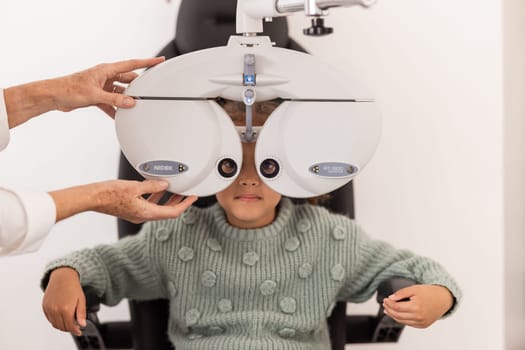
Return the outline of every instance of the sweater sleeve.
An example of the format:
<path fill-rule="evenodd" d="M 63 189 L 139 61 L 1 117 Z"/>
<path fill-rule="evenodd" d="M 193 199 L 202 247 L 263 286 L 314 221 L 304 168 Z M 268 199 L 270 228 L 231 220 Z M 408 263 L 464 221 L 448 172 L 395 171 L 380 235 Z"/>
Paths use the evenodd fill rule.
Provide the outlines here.
<path fill-rule="evenodd" d="M 451 292 L 455 299 L 454 306 L 447 314 L 455 310 L 461 298 L 461 291 L 454 279 L 439 263 L 431 259 L 417 255 L 407 250 L 396 249 L 386 242 L 370 239 L 355 222 L 349 222 L 347 226 L 347 232 L 350 244 L 348 251 L 348 259 L 349 265 L 347 271 L 345 285 L 340 297 L 351 302 L 362 302 L 370 298 L 376 291 L 379 284 L 383 281 L 392 277 L 401 277 L 413 279 L 420 284 L 431 284 L 444 286 Z"/>
<path fill-rule="evenodd" d="M 91 286 L 102 299 L 103 304 L 115 305 L 125 298 L 140 300 L 166 298 L 167 294 L 160 274 L 153 263 L 150 252 L 152 244 L 148 231 L 149 226 L 145 226 L 142 231 L 136 235 L 124 238 L 111 245 L 101 245 L 94 248 L 81 250 L 60 259 L 53 261 L 46 266 L 46 270 L 41 283 L 42 289 L 46 289 L 50 273 L 55 269 L 61 267 L 71 267 L 79 273 L 80 281 L 83 286 Z"/>

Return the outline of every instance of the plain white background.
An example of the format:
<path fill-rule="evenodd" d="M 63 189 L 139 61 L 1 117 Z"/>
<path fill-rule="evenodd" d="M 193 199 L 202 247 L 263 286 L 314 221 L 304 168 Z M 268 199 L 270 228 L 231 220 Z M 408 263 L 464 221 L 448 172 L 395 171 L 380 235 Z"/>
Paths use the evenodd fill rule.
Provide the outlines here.
<path fill-rule="evenodd" d="M 348 349 L 428 349 L 489 350 L 525 348 L 525 341 L 519 326 L 523 325 L 524 259 L 519 259 L 524 224 L 519 211 L 523 207 L 525 168 L 519 140 L 523 138 L 524 87 L 523 44 L 519 44 L 519 30 L 525 12 L 520 1 L 461 1 L 380 0 L 375 7 L 366 11 L 358 8 L 333 10 L 325 22 L 335 28 L 335 35 L 321 39 L 304 38 L 300 33 L 308 20 L 298 15 L 291 17 L 291 35 L 316 55 L 367 83 L 380 103 L 383 115 L 383 137 L 374 158 L 356 181 L 357 219 L 372 235 L 438 260 L 453 274 L 464 290 L 464 298 L 457 313 L 426 330 L 406 329 L 399 344 L 390 345 L 358 345 Z M 79 2 L 62 0 L 40 1 L 3 0 L 0 6 L 1 60 L 0 85 L 5 86 L 66 74 L 103 62 L 153 55 L 173 37 L 178 2 L 125 0 Z M 0 154 L 0 184 L 26 189 L 47 190 L 117 177 L 118 147 L 112 120 L 93 108 L 69 113 L 53 112 L 12 130 L 12 140 L 6 151 Z M 85 213 L 58 224 L 38 254 L 0 259 L 0 349 L 75 349 L 71 337 L 50 327 L 41 312 L 41 292 L 38 285 L 46 261 L 76 249 L 116 240 L 116 224 L 113 218 L 91 213 Z M 127 319 L 125 302 L 117 307 L 103 310 L 102 320 Z M 350 307 L 351 312 L 374 311 L 375 305 Z"/>

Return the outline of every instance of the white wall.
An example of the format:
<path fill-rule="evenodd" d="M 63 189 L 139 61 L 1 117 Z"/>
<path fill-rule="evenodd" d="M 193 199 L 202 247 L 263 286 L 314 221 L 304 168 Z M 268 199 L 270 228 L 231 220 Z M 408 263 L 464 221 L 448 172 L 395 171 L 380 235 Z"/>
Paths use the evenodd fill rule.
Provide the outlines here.
<path fill-rule="evenodd" d="M 99 63 L 138 57 L 152 57 L 173 37 L 178 1 L 169 4 L 164 0 L 110 0 L 73 1 L 63 0 L 37 1 L 1 0 L 0 5 L 0 86 L 9 86 L 29 81 L 67 74 Z M 119 150 L 114 131 L 113 121 L 94 107 L 69 113 L 53 112 L 12 130 L 11 142 L 5 152 L 0 153 L 0 183 L 28 189 L 50 190 L 83 183 L 116 178 Z M 41 309 L 42 293 L 39 288 L 39 280 L 45 263 L 72 250 L 93 245 L 98 242 L 116 241 L 116 224 L 113 218 L 91 213 L 86 213 L 61 223 L 55 227 L 39 253 L 31 255 L 0 259 L 0 350 L 29 349 L 75 349 L 71 336 L 53 329 L 46 320 Z M 105 311 L 109 318 L 123 318 L 127 311 L 124 303 L 121 307 Z"/>
<path fill-rule="evenodd" d="M 525 144 L 525 42 L 522 37 L 525 32 L 525 2 L 518 0 L 505 0 L 504 5 L 504 66 L 505 86 L 504 152 L 505 172 L 504 176 L 505 210 L 505 304 L 506 319 L 505 334 L 507 350 L 522 350 L 525 346 L 525 282 L 525 261 L 523 251 L 525 244 L 525 159 L 523 152 Z"/>
<path fill-rule="evenodd" d="M 373 235 L 439 260 L 456 278 L 464 290 L 464 300 L 456 314 L 426 330 L 406 329 L 399 345 L 354 346 L 353 349 L 423 349 L 494 350 L 503 349 L 506 335 L 504 328 L 504 247 L 503 242 L 504 218 L 517 235 L 523 224 L 516 213 L 512 222 L 503 212 L 504 188 L 504 142 L 503 137 L 504 107 L 510 107 L 503 95 L 503 44 L 502 1 L 473 1 L 452 2 L 409 0 L 381 1 L 371 10 L 351 9 L 333 10 L 326 22 L 335 27 L 335 35 L 321 39 L 310 39 L 298 34 L 308 22 L 299 15 L 291 18 L 291 31 L 298 40 L 312 52 L 344 70 L 357 75 L 374 91 L 383 111 L 384 121 L 383 137 L 375 157 L 356 182 L 358 220 Z M 3 0 L 0 6 L 0 32 L 2 36 L 2 63 L 0 67 L 0 84 L 5 86 L 71 72 L 100 62 L 154 54 L 172 36 L 176 4 L 167 5 L 163 0 L 149 1 L 130 0 L 77 2 L 63 0 L 37 1 Z M 45 190 L 115 177 L 118 149 L 111 120 L 93 109 L 69 114 L 53 113 L 15 129 L 8 149 L 0 155 L 0 183 Z M 114 219 L 87 213 L 58 224 L 38 254 L 0 260 L 0 349 L 73 349 L 71 338 L 50 328 L 40 310 L 41 293 L 38 288 L 38 279 L 46 261 L 77 248 L 116 239 Z M 105 319 L 125 318 L 125 306 L 104 310 Z M 505 143 L 506 164 L 514 164 L 521 156 Z M 519 146 L 520 132 L 512 126 L 522 124 L 516 121 L 506 123 Z M 524 348 L 525 341 L 515 337 L 513 349 Z M 513 181 L 520 185 L 519 174 L 525 173 L 521 162 Z M 514 98 L 516 120 L 523 108 Z M 507 203 L 514 210 L 520 202 L 518 194 L 514 194 L 515 202 Z M 515 320 L 523 322 L 522 308 L 515 312 Z M 512 266 L 522 266 L 520 260 L 511 261 Z M 517 10 L 519 0 L 515 0 L 512 9 Z M 373 304 L 363 308 L 373 310 Z"/>
<path fill-rule="evenodd" d="M 406 329 L 398 346 L 380 345 L 353 347 L 357 349 L 431 349 L 492 350 L 503 349 L 504 339 L 503 322 L 503 138 L 502 3 L 498 1 L 478 1 L 470 0 L 455 2 L 408 0 L 380 1 L 369 11 L 357 9 L 332 10 L 325 23 L 334 26 L 335 34 L 328 38 L 305 38 L 296 34 L 297 39 L 313 53 L 322 56 L 342 69 L 357 75 L 368 84 L 382 107 L 384 127 L 382 140 L 374 158 L 356 181 L 357 219 L 372 235 L 439 260 L 456 278 L 464 290 L 464 299 L 457 314 L 426 330 Z M 292 21 L 292 32 L 298 33 L 308 22 L 295 15 Z"/>

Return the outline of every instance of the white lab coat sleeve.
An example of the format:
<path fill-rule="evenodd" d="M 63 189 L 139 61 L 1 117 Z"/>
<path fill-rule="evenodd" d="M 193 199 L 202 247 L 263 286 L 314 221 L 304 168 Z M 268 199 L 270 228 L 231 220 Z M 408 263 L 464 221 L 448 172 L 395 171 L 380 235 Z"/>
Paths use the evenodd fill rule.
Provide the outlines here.
<path fill-rule="evenodd" d="M 12 255 L 31 252 L 38 250 L 54 224 L 56 220 L 56 206 L 51 196 L 45 192 L 28 192 L 16 191 L 0 187 L 0 256 L 5 255 Z"/>
<path fill-rule="evenodd" d="M 9 142 L 10 137 L 10 133 L 8 124 L 8 120 L 5 102 L 4 97 L 4 90 L 0 88 L 0 151 L 1 151 L 6 148 Z"/>

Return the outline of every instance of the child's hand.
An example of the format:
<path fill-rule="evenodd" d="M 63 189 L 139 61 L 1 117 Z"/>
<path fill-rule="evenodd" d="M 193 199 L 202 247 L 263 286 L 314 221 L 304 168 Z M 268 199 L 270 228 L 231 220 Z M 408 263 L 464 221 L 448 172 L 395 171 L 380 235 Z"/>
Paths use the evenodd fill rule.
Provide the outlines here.
<path fill-rule="evenodd" d="M 445 287 L 437 285 L 416 285 L 401 289 L 382 301 L 385 313 L 399 323 L 419 328 L 425 328 L 429 326 L 444 315 L 452 306 L 454 301 L 451 292 Z M 411 300 L 405 301 L 399 301 L 408 297 Z"/>
<path fill-rule="evenodd" d="M 82 334 L 80 327 L 86 327 L 86 303 L 84 294 L 81 287 L 78 273 L 73 269 L 66 267 L 56 269 L 52 272 L 43 299 L 43 309 L 47 319 L 56 328 L 63 331 L 68 331 L 78 336 Z"/>

